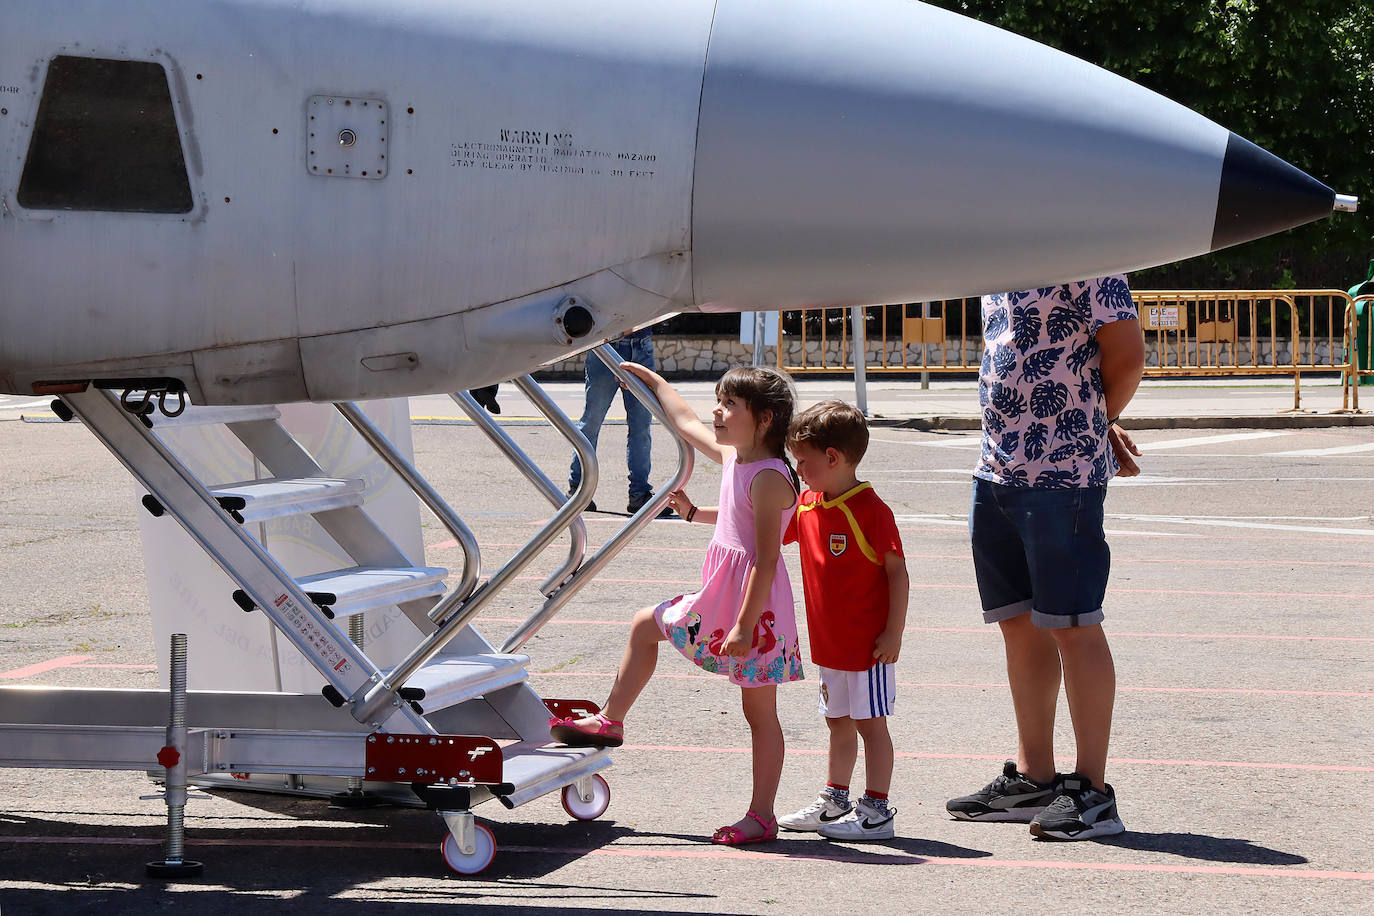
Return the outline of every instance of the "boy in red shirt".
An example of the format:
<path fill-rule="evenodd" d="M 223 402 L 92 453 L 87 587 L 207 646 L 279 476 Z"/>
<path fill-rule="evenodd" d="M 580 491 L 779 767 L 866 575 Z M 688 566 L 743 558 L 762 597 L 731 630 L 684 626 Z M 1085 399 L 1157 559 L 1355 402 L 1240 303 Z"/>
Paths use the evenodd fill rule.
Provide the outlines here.
<path fill-rule="evenodd" d="M 820 710 L 830 730 L 828 783 L 816 802 L 777 821 L 786 830 L 815 831 L 831 839 L 874 840 L 893 838 L 895 810 L 887 804 L 895 754 L 886 721 L 895 704 L 895 671 L 906 615 L 909 584 L 900 538 L 893 514 L 866 482 L 859 482 L 855 471 L 867 448 L 869 435 L 865 419 L 858 409 L 837 400 L 818 403 L 800 414 L 790 429 L 787 446 L 796 460 L 796 470 L 806 485 L 783 541 L 799 543 L 811 656 L 820 671 Z M 856 805 L 849 802 L 849 784 L 856 762 L 859 737 L 865 748 L 866 789 Z"/>

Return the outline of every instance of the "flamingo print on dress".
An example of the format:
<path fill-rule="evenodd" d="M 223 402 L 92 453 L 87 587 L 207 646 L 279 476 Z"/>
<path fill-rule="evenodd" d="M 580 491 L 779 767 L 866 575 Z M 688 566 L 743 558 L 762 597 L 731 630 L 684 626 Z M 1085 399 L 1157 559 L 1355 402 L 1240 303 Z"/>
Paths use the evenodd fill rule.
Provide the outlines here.
<path fill-rule="evenodd" d="M 758 623 L 755 628 L 752 646 L 760 657 L 770 653 L 777 644 L 777 639 L 773 631 L 773 627 L 776 618 L 772 611 L 764 611 L 761 615 Z"/>
<path fill-rule="evenodd" d="M 726 634 L 723 629 L 718 628 L 711 633 L 707 644 L 707 648 L 710 654 L 718 656 L 722 654 L 723 642 Z"/>

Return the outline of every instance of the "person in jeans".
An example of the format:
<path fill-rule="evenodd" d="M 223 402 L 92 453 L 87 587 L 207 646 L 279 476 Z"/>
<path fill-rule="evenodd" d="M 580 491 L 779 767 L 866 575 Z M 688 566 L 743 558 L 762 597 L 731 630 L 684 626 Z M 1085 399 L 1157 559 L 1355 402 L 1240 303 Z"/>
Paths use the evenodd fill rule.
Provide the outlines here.
<path fill-rule="evenodd" d="M 598 357 L 588 352 L 585 361 L 585 404 L 577 426 L 595 451 L 604 418 L 617 392 L 621 392 L 628 425 L 626 456 L 629 482 L 627 512 L 634 514 L 648 501 L 653 491 L 650 481 L 651 461 L 650 412 L 626 389 L 621 389 L 618 379 Z M 610 343 L 624 361 L 637 363 L 651 369 L 655 368 L 652 333 L 649 327 L 628 334 Z M 573 456 L 570 471 L 568 494 L 572 494 L 581 483 L 582 467 L 578 455 Z M 672 517 L 672 510 L 665 507 L 658 517 Z M 593 501 L 587 511 L 598 511 Z"/>
<path fill-rule="evenodd" d="M 970 522 L 972 550 L 984 621 L 1000 625 L 1019 740 L 1017 760 L 1007 760 L 1001 775 L 977 793 L 949 800 L 946 808 L 956 819 L 1028 822 L 1031 835 L 1045 839 L 1078 840 L 1121 833 L 1124 829 L 1105 771 L 1115 691 L 1114 662 L 1101 625 L 1110 558 L 1103 528 L 1104 499 L 1110 478 L 1140 473 L 1132 456 L 1141 454 L 1116 422 L 1139 386 L 1145 358 L 1142 334 L 1126 278 L 1115 276 L 982 298 L 985 350 L 981 370 L 982 450 L 975 476 Z M 1053 725 L 1062 678 L 1077 745 L 1075 772 L 1064 776 L 1054 770 Z"/>

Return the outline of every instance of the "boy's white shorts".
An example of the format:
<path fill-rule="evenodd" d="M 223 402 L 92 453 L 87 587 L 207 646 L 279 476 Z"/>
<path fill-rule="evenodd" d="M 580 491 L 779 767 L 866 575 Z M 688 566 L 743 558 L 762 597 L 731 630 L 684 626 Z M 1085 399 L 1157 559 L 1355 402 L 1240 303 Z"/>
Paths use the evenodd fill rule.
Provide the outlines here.
<path fill-rule="evenodd" d="M 891 715 L 895 707 L 895 665 L 876 663 L 866 671 L 845 671 L 818 666 L 820 673 L 820 696 L 819 711 L 827 718 L 849 717 L 853 719 L 867 719 Z"/>

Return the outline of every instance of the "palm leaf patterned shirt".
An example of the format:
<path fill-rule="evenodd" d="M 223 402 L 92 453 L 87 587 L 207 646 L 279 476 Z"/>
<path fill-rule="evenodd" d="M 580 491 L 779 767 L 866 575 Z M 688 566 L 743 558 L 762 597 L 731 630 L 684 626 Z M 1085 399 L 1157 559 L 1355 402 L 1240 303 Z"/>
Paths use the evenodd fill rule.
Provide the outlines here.
<path fill-rule="evenodd" d="M 980 371 L 979 399 L 982 410 L 982 449 L 975 477 L 1010 486 L 1044 488 L 1072 488 L 1105 486 L 1119 468 L 1106 436 L 1108 428 L 1096 331 L 1105 324 L 1138 318 L 1125 276 L 1119 275 L 1043 288 L 984 296 L 981 302 L 985 348 Z"/>

